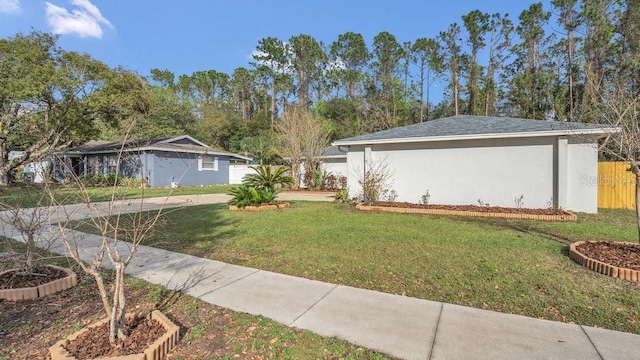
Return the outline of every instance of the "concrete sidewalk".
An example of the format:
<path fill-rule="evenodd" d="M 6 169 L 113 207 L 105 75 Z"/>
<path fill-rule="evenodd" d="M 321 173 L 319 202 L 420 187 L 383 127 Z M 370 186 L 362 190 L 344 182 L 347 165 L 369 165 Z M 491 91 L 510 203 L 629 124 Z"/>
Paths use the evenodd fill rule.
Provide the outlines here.
<path fill-rule="evenodd" d="M 210 303 L 236 310 L 265 316 L 286 325 L 306 329 L 325 336 L 335 336 L 402 359 L 640 359 L 640 335 L 619 332 L 495 312 L 338 285 L 249 268 L 143 246 L 139 250 L 134 261 L 127 269 L 128 274 L 199 298 Z M 221 196 L 205 198 L 174 199 L 172 205 L 179 206 L 192 204 L 224 202 Z M 87 234 L 83 240 L 84 255 L 89 258 L 100 243 L 100 237 Z M 153 202 L 149 202 L 149 207 L 154 208 Z"/>

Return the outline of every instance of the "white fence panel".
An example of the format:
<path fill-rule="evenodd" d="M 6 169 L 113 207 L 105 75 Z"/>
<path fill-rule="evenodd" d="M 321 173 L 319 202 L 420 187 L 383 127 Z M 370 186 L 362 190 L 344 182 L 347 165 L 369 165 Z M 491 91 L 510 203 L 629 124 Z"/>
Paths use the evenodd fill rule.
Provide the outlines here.
<path fill-rule="evenodd" d="M 244 177 L 245 176 L 251 173 L 254 173 L 254 170 L 249 167 L 253 165 L 239 164 L 232 164 L 229 168 L 229 184 L 236 185 L 241 184 Z"/>

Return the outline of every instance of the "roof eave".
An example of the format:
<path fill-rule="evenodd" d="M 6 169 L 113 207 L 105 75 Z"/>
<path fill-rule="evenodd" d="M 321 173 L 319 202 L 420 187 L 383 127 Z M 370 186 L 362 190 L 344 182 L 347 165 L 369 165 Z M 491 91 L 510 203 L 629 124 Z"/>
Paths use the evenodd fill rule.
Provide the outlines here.
<path fill-rule="evenodd" d="M 241 159 L 250 161 L 252 159 L 238 154 L 226 152 L 221 152 L 214 149 L 208 150 L 185 149 L 171 148 L 171 149 L 160 146 L 146 146 L 144 147 L 140 147 L 125 149 L 122 150 L 122 152 L 127 152 L 160 151 L 182 153 L 208 154 L 212 155 L 227 156 Z M 99 151 L 78 151 L 66 152 L 66 155 L 93 155 L 104 154 L 119 153 L 121 150 L 103 150 Z"/>
<path fill-rule="evenodd" d="M 512 138 L 539 137 L 558 136 L 590 136 L 603 137 L 611 134 L 615 134 L 621 132 L 620 127 L 608 127 L 606 128 L 584 129 L 556 130 L 527 132 L 505 133 L 474 134 L 466 135 L 438 136 L 399 138 L 381 139 L 359 140 L 339 140 L 332 143 L 332 145 L 337 146 L 380 144 L 412 143 L 423 142 L 450 141 L 473 140 Z"/>

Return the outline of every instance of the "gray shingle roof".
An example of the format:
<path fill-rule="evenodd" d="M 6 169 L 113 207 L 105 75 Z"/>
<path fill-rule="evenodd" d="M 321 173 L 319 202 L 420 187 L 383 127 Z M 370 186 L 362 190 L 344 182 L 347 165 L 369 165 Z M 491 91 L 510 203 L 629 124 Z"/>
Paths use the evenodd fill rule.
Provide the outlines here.
<path fill-rule="evenodd" d="M 604 125 L 581 123 L 523 119 L 517 118 L 459 115 L 381 131 L 369 134 L 338 140 L 335 144 L 342 144 L 354 142 L 379 141 L 397 139 L 426 138 L 433 137 L 448 137 L 477 135 L 508 134 L 544 132 L 554 131 L 572 133 L 577 133 L 602 129 L 602 133 L 610 132 L 612 128 Z"/>
<path fill-rule="evenodd" d="M 241 155 L 222 150 L 212 148 L 208 146 L 202 146 L 197 140 L 184 136 L 177 136 L 175 137 L 165 137 L 141 139 L 134 139 L 125 141 L 123 147 L 123 141 L 91 141 L 73 148 L 67 150 L 66 154 L 80 154 L 84 155 L 91 154 L 107 154 L 118 153 L 122 148 L 126 151 L 159 150 L 171 152 L 196 153 L 201 154 L 224 155 L 241 159 L 248 160 L 250 159 Z M 185 138 L 189 139 L 190 144 L 177 143 L 173 143 L 173 141 L 184 139 Z"/>
<path fill-rule="evenodd" d="M 346 151 L 342 151 L 338 146 L 331 146 L 322 149 L 322 156 L 325 157 L 346 157 L 347 153 Z"/>

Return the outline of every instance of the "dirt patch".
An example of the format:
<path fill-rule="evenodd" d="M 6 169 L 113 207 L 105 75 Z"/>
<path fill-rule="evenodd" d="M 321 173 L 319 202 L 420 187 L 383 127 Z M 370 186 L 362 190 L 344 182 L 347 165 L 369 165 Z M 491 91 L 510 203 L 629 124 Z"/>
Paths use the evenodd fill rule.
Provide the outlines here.
<path fill-rule="evenodd" d="M 462 205 L 417 204 L 405 202 L 377 202 L 372 206 L 420 209 L 432 209 L 458 211 L 478 212 L 489 213 L 511 213 L 520 214 L 543 215 L 560 215 L 567 213 L 563 211 L 554 209 L 541 209 L 519 208 L 515 208 L 492 206 Z"/>
<path fill-rule="evenodd" d="M 613 242 L 585 242 L 576 246 L 576 250 L 589 258 L 593 259 L 621 268 L 636 270 L 640 270 L 640 244 L 621 243 Z"/>
<path fill-rule="evenodd" d="M 263 325 L 261 319 L 237 314 L 228 309 L 203 302 L 182 294 L 154 287 L 138 286 L 126 286 L 127 308 L 136 312 L 144 312 L 159 309 L 180 328 L 180 339 L 176 347 L 167 355 L 165 359 L 212 359 L 216 358 L 245 359 L 286 358 L 286 350 L 306 335 L 304 330 L 291 329 L 292 333 L 274 333 Z M 104 318 L 105 314 L 94 281 L 74 265 L 63 264 L 77 272 L 79 279 L 78 286 L 46 297 L 17 301 L 0 300 L 0 359 L 49 359 L 48 349 L 58 341 L 83 328 Z M 372 353 L 357 346 L 335 341 L 337 352 L 325 349 L 325 358 L 352 358 L 356 359 L 375 358 Z M 111 276 L 107 275 L 107 287 L 111 286 Z M 271 343 L 278 336 L 277 342 Z"/>

